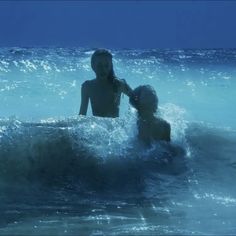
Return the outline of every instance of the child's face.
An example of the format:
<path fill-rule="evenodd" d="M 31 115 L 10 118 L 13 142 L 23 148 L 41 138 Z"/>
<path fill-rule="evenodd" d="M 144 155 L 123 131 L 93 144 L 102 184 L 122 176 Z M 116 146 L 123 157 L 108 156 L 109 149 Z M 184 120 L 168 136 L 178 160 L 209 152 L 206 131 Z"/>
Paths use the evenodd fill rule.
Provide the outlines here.
<path fill-rule="evenodd" d="M 93 65 L 93 69 L 95 72 L 98 78 L 104 79 L 108 79 L 107 78 L 109 75 L 112 68 L 112 62 L 110 58 L 106 56 L 98 56 L 95 60 Z"/>

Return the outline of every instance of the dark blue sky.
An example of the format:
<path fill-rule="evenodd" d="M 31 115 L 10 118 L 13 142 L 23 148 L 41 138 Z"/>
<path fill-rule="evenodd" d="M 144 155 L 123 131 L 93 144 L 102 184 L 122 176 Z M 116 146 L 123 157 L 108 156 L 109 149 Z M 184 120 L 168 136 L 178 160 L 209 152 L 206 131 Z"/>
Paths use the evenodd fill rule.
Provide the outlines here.
<path fill-rule="evenodd" d="M 223 48 L 236 48 L 236 1 L 180 1 L 176 0 L 170 1 L 61 1 L 48 1 L 44 0 L 38 1 L 0 1 L 0 46 L 69 46 L 92 47 L 119 48 Z"/>

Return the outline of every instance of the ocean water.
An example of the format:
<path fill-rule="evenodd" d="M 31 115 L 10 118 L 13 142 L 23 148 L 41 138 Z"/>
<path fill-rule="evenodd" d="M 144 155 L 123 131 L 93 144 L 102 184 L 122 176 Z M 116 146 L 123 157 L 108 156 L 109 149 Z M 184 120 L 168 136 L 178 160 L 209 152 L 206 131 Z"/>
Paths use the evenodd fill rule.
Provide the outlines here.
<path fill-rule="evenodd" d="M 136 112 L 129 106 L 127 97 L 122 97 L 120 117 L 116 119 L 91 117 L 91 108 L 87 117 L 78 117 L 80 102 L 80 87 L 85 80 L 95 78 L 90 66 L 90 57 L 94 50 L 82 48 L 0 48 L 0 235 L 165 235 L 236 234 L 236 190 L 235 186 L 236 172 L 236 116 L 235 101 L 236 79 L 236 49 L 195 50 L 113 50 L 115 72 L 118 77 L 126 79 L 132 88 L 145 84 L 150 84 L 155 88 L 159 97 L 159 108 L 158 115 L 168 120 L 172 128 L 172 144 L 154 143 L 149 147 L 144 147 L 137 141 Z"/>

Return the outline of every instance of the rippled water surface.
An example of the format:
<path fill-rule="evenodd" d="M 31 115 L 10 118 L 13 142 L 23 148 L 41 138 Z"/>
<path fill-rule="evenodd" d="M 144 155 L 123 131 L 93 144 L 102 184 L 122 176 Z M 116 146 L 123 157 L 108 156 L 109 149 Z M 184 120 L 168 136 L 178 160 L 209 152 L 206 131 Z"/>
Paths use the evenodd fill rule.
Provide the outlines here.
<path fill-rule="evenodd" d="M 91 117 L 91 110 L 88 117 L 78 117 L 80 101 L 80 86 L 85 80 L 95 78 L 90 66 L 90 58 L 93 50 L 80 48 L 0 48 L 0 55 L 0 235 L 150 235 L 165 234 L 169 235 L 236 234 L 236 191 L 234 187 L 234 181 L 236 177 L 236 164 L 235 155 L 236 149 L 235 100 L 236 78 L 236 49 L 200 50 L 113 50 L 115 72 L 119 78 L 124 78 L 134 88 L 141 84 L 151 84 L 156 90 L 159 97 L 159 114 L 171 123 L 172 130 L 172 141 L 170 145 L 165 143 L 155 143 L 149 148 L 145 148 L 136 140 L 136 112 L 129 106 L 127 97 L 122 98 L 120 118 L 113 119 Z"/>

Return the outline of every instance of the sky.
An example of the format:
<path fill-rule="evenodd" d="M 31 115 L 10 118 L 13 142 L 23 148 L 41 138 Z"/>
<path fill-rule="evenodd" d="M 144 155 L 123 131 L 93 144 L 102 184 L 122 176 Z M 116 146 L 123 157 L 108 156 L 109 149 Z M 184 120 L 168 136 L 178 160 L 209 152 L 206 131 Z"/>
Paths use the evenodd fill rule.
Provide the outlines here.
<path fill-rule="evenodd" d="M 33 46 L 38 47 L 45 46 L 98 48 L 97 47 L 120 49 L 121 48 L 138 48 L 142 49 L 149 48 L 236 48 L 236 1 L 194 0 L 187 0 L 183 1 L 177 0 L 127 1 L 123 0 L 117 1 L 101 1 L 63 0 L 59 1 L 55 0 L 31 0 L 26 1 L 18 0 L 0 0 L 0 47 L 29 47 Z"/>

